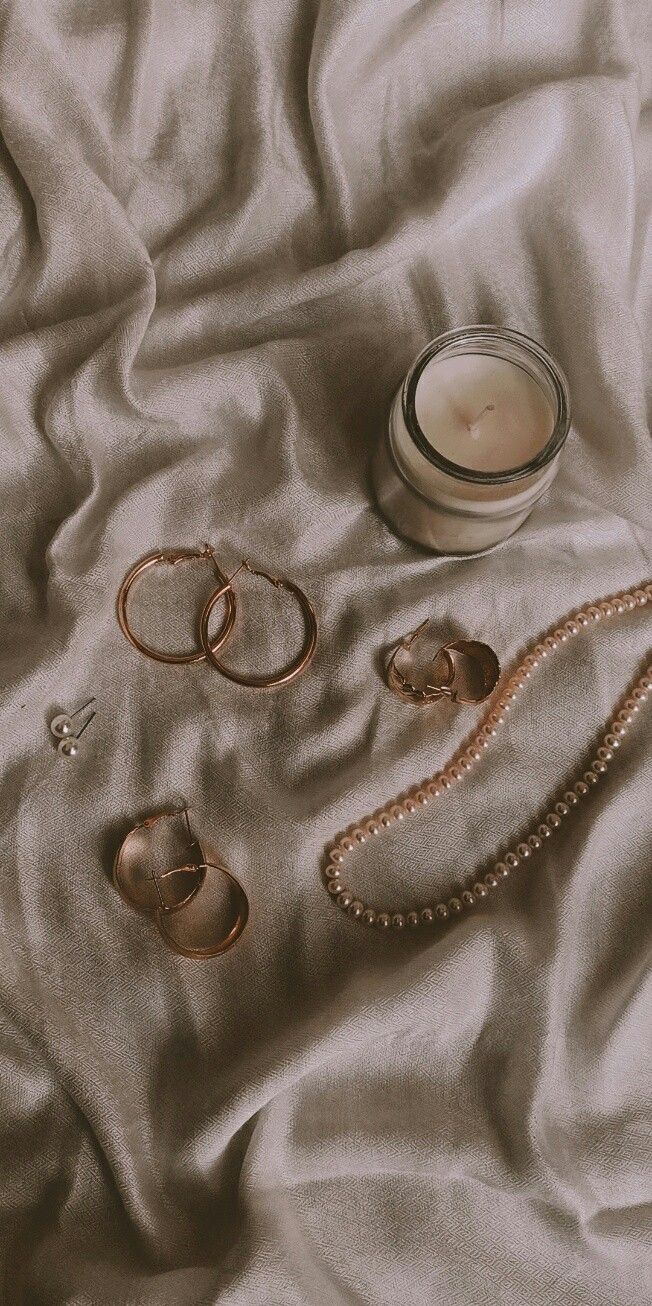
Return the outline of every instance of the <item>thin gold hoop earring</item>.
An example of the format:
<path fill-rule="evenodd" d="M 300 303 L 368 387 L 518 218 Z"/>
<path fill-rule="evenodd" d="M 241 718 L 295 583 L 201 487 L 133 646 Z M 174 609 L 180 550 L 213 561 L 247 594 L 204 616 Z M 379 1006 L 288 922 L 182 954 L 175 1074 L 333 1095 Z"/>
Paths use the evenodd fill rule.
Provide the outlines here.
<path fill-rule="evenodd" d="M 216 556 L 210 545 L 205 544 L 201 548 L 154 552 L 136 563 L 122 582 L 117 598 L 117 616 L 120 627 L 127 640 L 143 655 L 158 662 L 173 665 L 187 665 L 206 661 L 206 651 L 195 651 L 185 654 L 169 653 L 152 648 L 136 635 L 130 625 L 127 610 L 127 601 L 134 582 L 148 569 L 161 564 L 175 566 L 180 563 L 194 558 L 209 561 L 214 567 L 218 580 L 222 586 L 220 597 L 224 596 L 226 601 L 226 611 L 223 623 L 217 636 L 212 642 L 212 651 L 217 652 L 231 635 L 236 615 L 236 598 L 218 564 Z"/>
<path fill-rule="evenodd" d="M 313 659 L 317 646 L 318 630 L 316 614 L 312 605 L 302 590 L 292 581 L 255 569 L 245 560 L 230 579 L 214 592 L 207 601 L 200 619 L 200 640 L 207 660 L 225 677 L 235 683 L 254 688 L 273 688 L 288 684 L 302 673 Z M 217 658 L 215 648 L 209 641 L 209 622 L 216 604 L 231 587 L 235 577 L 242 569 L 269 582 L 274 588 L 286 590 L 294 596 L 301 608 L 305 624 L 305 636 L 303 645 L 295 660 L 281 672 L 267 676 L 256 676 L 239 673 L 226 666 Z"/>

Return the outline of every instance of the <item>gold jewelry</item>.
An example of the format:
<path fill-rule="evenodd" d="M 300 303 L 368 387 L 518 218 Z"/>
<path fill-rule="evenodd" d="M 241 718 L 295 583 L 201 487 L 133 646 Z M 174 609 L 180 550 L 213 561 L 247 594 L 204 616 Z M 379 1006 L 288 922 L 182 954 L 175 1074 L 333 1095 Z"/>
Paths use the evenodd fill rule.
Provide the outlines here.
<path fill-rule="evenodd" d="M 220 568 L 215 554 L 210 545 L 204 544 L 201 548 L 158 551 L 148 555 L 135 564 L 122 582 L 117 599 L 117 616 L 123 634 L 137 650 L 149 658 L 158 662 L 173 665 L 187 665 L 205 661 L 207 655 L 205 651 L 195 651 L 185 654 L 168 653 L 151 648 L 134 633 L 130 625 L 127 610 L 127 602 L 131 588 L 138 577 L 151 567 L 163 564 L 175 566 L 184 561 L 195 558 L 208 561 L 213 565 L 219 582 L 226 582 L 226 578 Z M 212 644 L 212 651 L 217 652 L 227 640 L 233 628 L 236 612 L 236 599 L 227 582 L 219 592 L 226 598 L 226 613 L 221 629 Z"/>
<path fill-rule="evenodd" d="M 419 907 L 386 909 L 369 906 L 346 884 L 341 867 L 352 851 L 430 804 L 467 775 L 481 759 L 536 669 L 568 641 L 596 623 L 652 606 L 652 582 L 590 606 L 576 614 L 531 648 L 499 692 L 495 706 L 488 712 L 468 746 L 460 748 L 446 768 L 399 797 L 380 810 L 364 818 L 328 847 L 324 875 L 327 890 L 339 907 L 360 922 L 384 930 L 397 931 L 447 923 L 483 900 L 519 867 L 537 853 L 603 776 L 652 690 L 652 663 L 642 674 L 631 691 L 627 693 L 589 767 L 560 797 L 548 814 L 509 851 L 485 871 L 480 871 L 465 887 L 446 900 Z"/>
<path fill-rule="evenodd" d="M 114 884 L 124 901 L 141 913 L 153 917 L 163 938 L 173 950 L 188 958 L 205 958 L 220 955 L 229 949 L 241 935 L 248 921 L 249 905 L 246 893 L 237 879 L 211 850 L 193 835 L 187 808 L 162 812 L 144 820 L 127 834 L 116 854 L 113 870 Z M 194 861 L 150 874 L 147 864 L 151 857 L 150 832 L 160 821 L 176 822 L 183 822 L 183 838 Z M 207 871 L 218 871 L 225 878 L 234 907 L 234 918 L 226 932 L 215 927 L 215 912 L 205 894 Z"/>
<path fill-rule="evenodd" d="M 206 658 L 226 678 L 238 684 L 255 688 L 271 688 L 290 683 L 304 671 L 313 659 L 317 645 L 317 619 L 312 605 L 302 590 L 292 581 L 257 570 L 244 560 L 233 576 L 212 594 L 205 605 L 200 621 L 200 639 Z M 242 569 L 267 581 L 275 588 L 288 590 L 296 598 L 304 616 L 305 632 L 304 642 L 298 655 L 290 665 L 275 675 L 261 676 L 247 675 L 234 671 L 217 658 L 215 646 L 209 643 L 208 627 L 213 609 L 222 596 L 230 592 L 234 578 Z"/>
<path fill-rule="evenodd" d="M 427 619 L 416 629 L 403 637 L 393 649 L 386 666 L 386 678 L 388 686 L 401 700 L 416 706 L 427 706 L 445 697 L 457 704 L 474 704 L 484 701 L 494 689 L 500 676 L 500 665 L 496 655 L 489 645 L 475 640 L 455 640 L 442 647 L 430 661 L 431 672 L 425 678 L 425 683 L 420 687 L 411 682 L 399 668 L 397 659 L 402 652 L 410 652 L 429 623 Z M 471 673 L 466 686 L 455 683 L 462 662 Z M 438 662 L 443 662 L 442 674 L 436 671 Z"/>

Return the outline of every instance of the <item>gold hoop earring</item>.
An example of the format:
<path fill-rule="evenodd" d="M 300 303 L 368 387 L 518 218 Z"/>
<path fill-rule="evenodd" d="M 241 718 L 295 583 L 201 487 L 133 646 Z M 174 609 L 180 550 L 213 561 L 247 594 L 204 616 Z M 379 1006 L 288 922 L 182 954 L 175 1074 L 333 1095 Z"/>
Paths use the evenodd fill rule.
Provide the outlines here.
<path fill-rule="evenodd" d="M 211 595 L 205 606 L 200 619 L 200 640 L 207 660 L 225 677 L 235 683 L 252 688 L 273 688 L 290 683 L 306 669 L 314 657 L 317 645 L 318 631 L 316 614 L 312 605 L 302 590 L 292 581 L 255 569 L 245 559 L 236 573 Z M 305 636 L 303 645 L 295 660 L 281 672 L 264 677 L 242 674 L 227 667 L 217 658 L 215 647 L 210 644 L 208 631 L 210 618 L 216 604 L 230 588 L 235 577 L 242 569 L 267 581 L 277 589 L 285 589 L 295 597 L 301 608 L 305 624 Z"/>
<path fill-rule="evenodd" d="M 129 832 L 117 852 L 113 868 L 114 884 L 124 901 L 139 912 L 153 918 L 164 941 L 178 954 L 191 958 L 207 958 L 223 954 L 238 940 L 248 922 L 249 902 L 243 886 L 209 847 L 193 836 L 187 807 L 179 811 L 163 812 L 148 818 Z M 162 821 L 180 820 L 184 822 L 184 837 L 191 852 L 196 852 L 196 860 L 158 872 L 148 873 L 147 864 L 151 851 L 148 845 L 152 828 Z M 206 899 L 206 879 L 208 870 L 220 872 L 225 879 L 234 904 L 234 918 L 227 931 L 215 934 L 214 913 Z"/>
<path fill-rule="evenodd" d="M 496 687 L 500 674 L 500 665 L 496 655 L 489 645 L 476 640 L 455 640 L 441 647 L 429 663 L 433 670 L 423 686 L 415 685 L 398 666 L 397 659 L 402 652 L 409 652 L 429 623 L 426 619 L 418 628 L 404 637 L 392 650 L 386 666 L 386 678 L 389 688 L 402 700 L 416 706 L 427 706 L 445 697 L 457 704 L 473 704 L 483 702 Z M 463 676 L 458 677 L 460 670 L 459 661 L 467 663 L 467 687 L 462 685 Z M 433 671 L 439 659 L 444 661 L 443 674 L 438 675 Z"/>
<path fill-rule="evenodd" d="M 206 544 L 198 549 L 181 549 L 173 551 L 158 551 L 147 556 L 134 565 L 121 584 L 117 599 L 117 616 L 121 630 L 130 643 L 143 655 L 158 662 L 173 665 L 187 665 L 206 661 L 206 651 L 195 651 L 185 654 L 175 654 L 157 650 L 149 646 L 134 633 L 130 625 L 127 612 L 127 602 L 132 587 L 137 578 L 150 568 L 162 564 L 174 566 L 180 563 L 194 558 L 209 561 L 214 567 L 218 581 L 223 585 L 219 595 L 226 599 L 226 611 L 223 623 L 216 638 L 212 643 L 212 651 L 217 652 L 231 635 L 236 615 L 236 598 L 218 564 L 216 556 L 210 545 Z"/>
<path fill-rule="evenodd" d="M 192 900 L 201 887 L 205 874 L 202 868 L 205 858 L 203 846 L 193 837 L 187 808 L 179 811 L 163 812 L 147 818 L 127 833 L 116 855 L 113 866 L 113 883 L 125 902 L 140 913 L 154 917 L 158 911 L 177 911 Z M 188 863 L 162 872 L 149 874 L 144 865 L 148 851 L 151 830 L 160 822 L 177 822 L 185 822 L 185 834 L 191 851 L 196 848 L 199 856 L 195 864 Z"/>

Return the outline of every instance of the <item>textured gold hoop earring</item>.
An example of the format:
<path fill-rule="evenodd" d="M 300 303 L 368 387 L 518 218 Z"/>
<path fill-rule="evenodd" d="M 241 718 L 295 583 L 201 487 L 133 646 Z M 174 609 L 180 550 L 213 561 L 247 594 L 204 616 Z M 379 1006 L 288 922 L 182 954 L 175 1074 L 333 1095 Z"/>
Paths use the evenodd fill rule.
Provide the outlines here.
<path fill-rule="evenodd" d="M 254 688 L 273 688 L 289 683 L 301 674 L 311 662 L 316 650 L 318 633 L 316 613 L 306 595 L 294 582 L 254 569 L 245 559 L 236 573 L 211 595 L 203 610 L 200 622 L 200 640 L 207 660 L 225 677 L 235 683 Z M 242 569 L 269 582 L 274 588 L 287 590 L 295 597 L 302 611 L 305 624 L 305 638 L 301 649 L 295 660 L 281 672 L 271 676 L 256 676 L 239 673 L 226 666 L 217 658 L 214 647 L 209 642 L 208 628 L 212 612 L 217 603 L 230 588 L 235 577 Z"/>
<path fill-rule="evenodd" d="M 173 665 L 187 665 L 206 661 L 206 652 L 201 650 L 185 654 L 175 654 L 157 650 L 149 646 L 134 633 L 130 625 L 127 612 L 127 601 L 132 587 L 137 578 L 150 568 L 162 564 L 175 566 L 181 562 L 195 558 L 212 563 L 221 586 L 220 597 L 224 596 L 226 601 L 226 612 L 222 626 L 216 638 L 212 643 L 212 651 L 216 652 L 223 646 L 232 631 L 236 614 L 236 598 L 218 564 L 216 556 L 210 545 L 206 544 L 198 549 L 181 549 L 173 551 L 158 551 L 147 556 L 134 565 L 123 581 L 117 596 L 117 614 L 120 627 L 124 635 L 137 650 L 147 657 L 158 662 Z"/>
<path fill-rule="evenodd" d="M 404 637 L 393 649 L 386 666 L 386 678 L 388 686 L 401 700 L 416 706 L 426 706 L 444 698 L 458 704 L 472 704 L 484 701 L 492 692 L 498 682 L 500 671 L 499 661 L 493 649 L 485 643 L 473 640 L 455 640 L 442 647 L 430 661 L 430 666 L 434 668 L 439 658 L 444 660 L 445 668 L 442 675 L 427 677 L 424 685 L 420 687 L 411 682 L 397 664 L 397 658 L 401 652 L 409 652 L 429 623 L 427 619 L 417 628 Z M 461 662 L 471 671 L 470 683 L 465 686 L 456 683 Z"/>

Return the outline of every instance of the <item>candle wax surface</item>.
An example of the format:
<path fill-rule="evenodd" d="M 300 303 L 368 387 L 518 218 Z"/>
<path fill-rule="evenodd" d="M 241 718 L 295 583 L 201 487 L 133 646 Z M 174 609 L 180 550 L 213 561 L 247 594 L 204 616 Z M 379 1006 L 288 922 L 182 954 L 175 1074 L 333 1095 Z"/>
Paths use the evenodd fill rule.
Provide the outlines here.
<path fill-rule="evenodd" d="M 417 383 L 415 398 L 416 416 L 422 432 L 432 447 L 450 461 L 469 470 L 499 472 L 522 466 L 535 457 L 550 439 L 554 426 L 554 416 L 552 406 L 540 386 L 524 369 L 502 358 L 487 354 L 466 353 L 449 357 L 435 357 L 425 367 Z"/>

